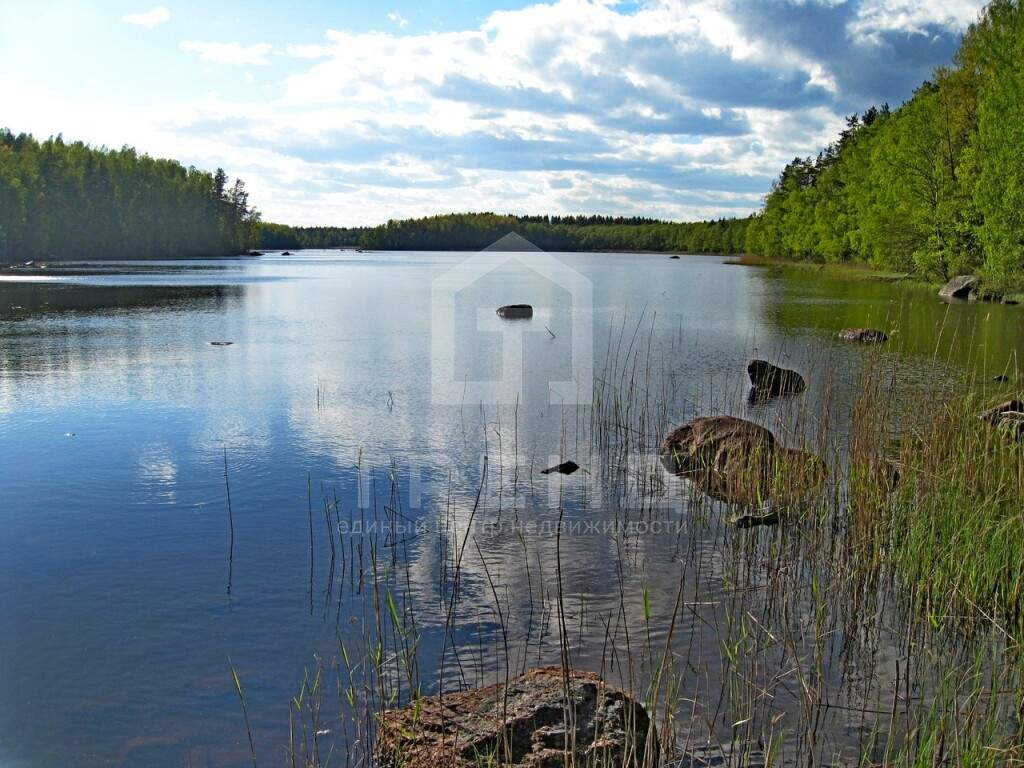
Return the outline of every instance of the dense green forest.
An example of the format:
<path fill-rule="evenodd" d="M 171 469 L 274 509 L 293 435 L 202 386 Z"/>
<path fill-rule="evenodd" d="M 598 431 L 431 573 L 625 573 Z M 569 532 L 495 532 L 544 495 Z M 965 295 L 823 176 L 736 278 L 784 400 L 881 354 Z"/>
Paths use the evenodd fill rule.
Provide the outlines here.
<path fill-rule="evenodd" d="M 81 142 L 65 143 L 60 136 L 41 142 L 26 134 L 16 135 L 0 129 L 0 262 L 66 259 L 126 259 L 237 254 L 255 245 L 259 238 L 259 213 L 248 204 L 248 195 L 241 179 L 229 184 L 226 174 L 219 169 L 213 174 L 137 153 L 134 149 L 109 150 L 93 148 Z"/>
<path fill-rule="evenodd" d="M 713 253 L 737 253 L 743 250 L 748 219 L 724 219 L 709 222 L 677 223 L 637 217 L 567 216 L 519 216 L 488 213 L 452 214 L 390 222 L 379 226 L 363 228 L 302 228 L 271 224 L 263 224 L 262 248 L 291 248 L 353 246 L 370 249 L 413 250 L 480 250 L 514 230 L 542 249 L 554 251 L 639 251 Z"/>
<path fill-rule="evenodd" d="M 763 212 L 750 221 L 745 250 L 766 256 L 836 262 L 855 260 L 914 273 L 932 280 L 963 273 L 981 272 L 992 287 L 1019 288 L 1024 277 L 1024 44 L 1024 12 L 1020 0 L 995 0 L 966 34 L 952 66 L 940 68 L 900 109 L 893 111 L 884 105 L 850 118 L 838 140 L 815 158 L 795 159 L 784 170 L 766 200 Z"/>

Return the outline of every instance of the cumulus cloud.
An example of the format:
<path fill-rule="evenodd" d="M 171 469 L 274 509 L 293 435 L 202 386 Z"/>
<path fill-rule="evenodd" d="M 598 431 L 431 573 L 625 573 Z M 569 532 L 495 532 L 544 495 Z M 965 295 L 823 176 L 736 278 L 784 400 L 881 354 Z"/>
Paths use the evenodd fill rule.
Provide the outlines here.
<path fill-rule="evenodd" d="M 122 17 L 123 22 L 130 24 L 145 27 L 151 29 L 170 20 L 170 11 L 165 7 L 159 6 L 147 11 L 128 14 Z"/>
<path fill-rule="evenodd" d="M 472 28 L 418 33 L 333 31 L 285 46 L 259 80 L 277 94 L 259 103 L 210 99 L 177 112 L 158 132 L 175 155 L 184 147 L 198 148 L 183 160 L 208 165 L 227 164 L 245 178 L 268 219 L 304 223 L 375 223 L 390 218 L 463 210 L 569 213 L 645 214 L 680 220 L 742 214 L 755 209 L 782 165 L 797 155 L 812 154 L 834 138 L 846 114 L 886 100 L 898 105 L 935 66 L 949 61 L 963 28 L 975 18 L 982 0 L 649 0 L 634 7 L 596 0 L 557 0 L 495 12 Z M 188 41 L 180 47 L 213 64 L 270 65 L 271 45 Z M 406 21 L 393 11 L 386 17 L 401 29 Z"/>
<path fill-rule="evenodd" d="M 244 45 L 234 42 L 229 43 L 196 41 L 183 41 L 180 46 L 182 50 L 198 54 L 201 60 L 212 63 L 223 64 L 250 65 L 266 65 L 270 62 L 266 59 L 272 48 L 271 44 L 261 43 L 250 45 Z"/>
<path fill-rule="evenodd" d="M 400 28 L 403 28 L 407 26 L 408 20 L 404 18 L 401 14 L 396 11 L 387 13 L 387 18 L 394 23 Z"/>
<path fill-rule="evenodd" d="M 851 26 L 851 32 L 856 36 L 876 42 L 879 36 L 887 32 L 902 32 L 910 34 L 931 36 L 936 28 L 956 33 L 976 19 L 979 10 L 978 3 L 971 0 L 866 0 L 858 9 L 856 21 Z"/>

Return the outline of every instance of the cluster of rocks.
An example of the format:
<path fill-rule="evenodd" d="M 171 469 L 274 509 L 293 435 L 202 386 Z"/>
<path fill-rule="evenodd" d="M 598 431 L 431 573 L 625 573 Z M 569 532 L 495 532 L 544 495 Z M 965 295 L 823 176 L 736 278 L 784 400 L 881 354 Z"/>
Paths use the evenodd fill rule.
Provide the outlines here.
<path fill-rule="evenodd" d="M 525 768 L 554 768 L 573 764 L 604 768 L 640 768 L 657 765 L 658 745 L 655 730 L 644 707 L 628 694 L 593 673 L 543 666 L 502 684 L 422 698 L 406 708 L 385 711 L 380 717 L 376 752 L 380 764 L 394 768 L 469 768 L 482 765 L 501 765 Z"/>

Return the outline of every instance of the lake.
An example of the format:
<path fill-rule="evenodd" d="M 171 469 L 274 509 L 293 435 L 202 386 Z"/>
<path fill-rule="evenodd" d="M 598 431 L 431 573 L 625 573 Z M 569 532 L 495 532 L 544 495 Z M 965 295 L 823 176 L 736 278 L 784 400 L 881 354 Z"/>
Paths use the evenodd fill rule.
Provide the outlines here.
<path fill-rule="evenodd" d="M 941 303 L 928 288 L 824 272 L 740 267 L 711 256 L 306 251 L 241 260 L 118 263 L 0 275 L 0 766 L 215 766 L 252 764 L 233 668 L 239 677 L 259 764 L 287 765 L 291 700 L 322 671 L 319 688 L 300 702 L 307 741 L 337 765 L 359 750 L 352 700 L 404 705 L 412 687 L 475 685 L 570 654 L 574 662 L 642 692 L 667 646 L 678 668 L 678 710 L 669 723 L 681 739 L 740 738 L 733 713 L 747 705 L 735 681 L 776 677 L 792 647 L 760 646 L 742 661 L 723 651 L 742 617 L 768 625 L 777 584 L 769 573 L 790 545 L 777 529 L 734 530 L 648 455 L 668 426 L 703 413 L 731 413 L 764 423 L 785 439 L 842 442 L 862 369 L 874 365 L 889 369 L 910 401 L 918 385 L 971 372 L 982 382 L 1015 366 L 1024 342 L 1024 311 L 992 304 Z M 900 625 L 876 628 L 869 662 L 860 639 L 837 627 L 822 655 L 822 679 L 833 705 L 822 713 L 809 748 L 800 686 L 780 679 L 752 716 L 762 725 L 778 715 L 795 734 L 785 749 L 829 756 L 854 754 L 878 721 L 863 714 L 876 708 L 887 725 Z M 799 399 L 748 403 L 745 365 L 754 356 L 803 371 L 810 387 Z M 849 326 L 878 327 L 893 336 L 884 350 L 840 343 L 835 332 Z M 500 321 L 493 309 L 520 301 L 535 306 L 532 320 Z M 816 565 L 794 554 L 789 578 L 802 585 Z M 539 472 L 570 458 L 584 469 L 570 476 Z"/>

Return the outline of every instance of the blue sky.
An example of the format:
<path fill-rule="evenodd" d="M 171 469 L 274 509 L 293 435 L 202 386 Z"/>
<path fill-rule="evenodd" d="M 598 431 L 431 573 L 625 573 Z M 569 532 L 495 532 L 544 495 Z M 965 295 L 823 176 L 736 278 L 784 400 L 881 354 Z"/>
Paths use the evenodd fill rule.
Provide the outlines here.
<path fill-rule="evenodd" d="M 963 31 L 983 6 L 979 0 L 654 0 L 642 2 L 571 0 L 537 3 L 456 0 L 282 3 L 263 0 L 212 2 L 165 0 L 33 3 L 0 0 L 0 125 L 42 136 L 56 134 L 109 146 L 132 145 L 143 151 L 243 177 L 267 220 L 301 224 L 373 224 L 393 218 L 466 210 L 536 213 L 644 214 L 683 221 L 754 211 L 783 164 L 795 156 L 815 153 L 833 138 L 846 114 L 886 101 L 897 106 L 936 66 L 948 63 Z"/>

